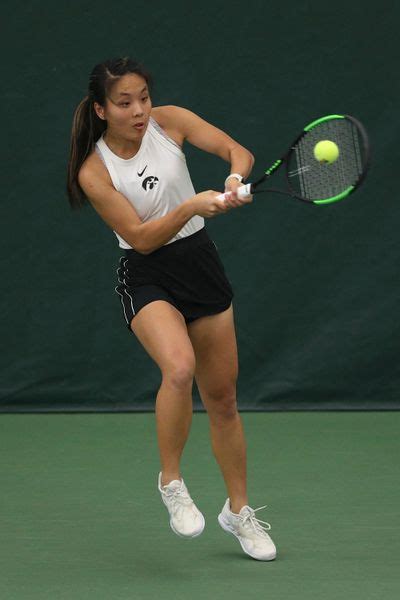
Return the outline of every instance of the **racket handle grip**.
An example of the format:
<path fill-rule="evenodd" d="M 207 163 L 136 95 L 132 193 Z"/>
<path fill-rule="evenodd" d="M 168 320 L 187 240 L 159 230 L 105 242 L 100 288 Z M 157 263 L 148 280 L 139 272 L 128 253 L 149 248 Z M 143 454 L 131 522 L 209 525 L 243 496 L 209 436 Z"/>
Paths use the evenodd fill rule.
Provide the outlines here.
<path fill-rule="evenodd" d="M 251 195 L 251 183 L 248 183 L 248 184 L 241 186 L 237 189 L 237 195 L 239 199 L 243 199 L 243 198 L 248 196 Z M 224 193 L 226 194 L 219 194 L 217 197 L 218 200 L 224 201 L 225 199 L 225 195 L 230 193 L 228 192 Z"/>

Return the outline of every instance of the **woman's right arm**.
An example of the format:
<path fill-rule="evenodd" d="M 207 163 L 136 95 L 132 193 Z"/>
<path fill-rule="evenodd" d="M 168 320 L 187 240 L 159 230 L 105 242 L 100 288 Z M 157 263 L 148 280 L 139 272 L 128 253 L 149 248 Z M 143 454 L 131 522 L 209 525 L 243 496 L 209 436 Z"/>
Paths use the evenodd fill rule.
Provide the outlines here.
<path fill-rule="evenodd" d="M 187 200 L 163 217 L 143 223 L 135 210 L 126 197 L 115 189 L 108 174 L 104 169 L 103 165 L 89 159 L 82 167 L 79 174 L 79 183 L 93 207 L 107 225 L 122 237 L 129 245 L 141 254 L 148 254 L 159 248 L 172 239 L 193 216 L 211 217 L 228 211 L 229 207 L 216 198 L 219 192 L 211 191 L 202 192 Z"/>

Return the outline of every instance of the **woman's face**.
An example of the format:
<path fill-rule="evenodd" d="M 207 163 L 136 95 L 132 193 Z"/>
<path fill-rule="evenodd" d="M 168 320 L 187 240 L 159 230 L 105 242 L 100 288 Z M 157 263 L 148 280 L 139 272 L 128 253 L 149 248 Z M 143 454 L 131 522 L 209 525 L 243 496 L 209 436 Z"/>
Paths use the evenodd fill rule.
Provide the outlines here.
<path fill-rule="evenodd" d="M 147 84 L 144 78 L 136 74 L 128 74 L 123 76 L 111 87 L 104 108 L 97 103 L 94 103 L 94 107 L 98 116 L 107 121 L 107 130 L 114 135 L 128 141 L 140 141 L 146 131 L 152 107 L 151 101 Z"/>

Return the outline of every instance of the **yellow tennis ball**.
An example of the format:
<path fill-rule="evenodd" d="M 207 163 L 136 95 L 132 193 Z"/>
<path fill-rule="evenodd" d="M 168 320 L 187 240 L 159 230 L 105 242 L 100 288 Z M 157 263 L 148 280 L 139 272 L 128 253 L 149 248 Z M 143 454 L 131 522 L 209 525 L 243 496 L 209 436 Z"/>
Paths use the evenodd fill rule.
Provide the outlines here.
<path fill-rule="evenodd" d="M 338 146 L 333 142 L 328 140 L 324 140 L 317 143 L 314 148 L 314 155 L 317 161 L 321 163 L 332 163 L 337 160 L 339 154 L 339 150 Z"/>

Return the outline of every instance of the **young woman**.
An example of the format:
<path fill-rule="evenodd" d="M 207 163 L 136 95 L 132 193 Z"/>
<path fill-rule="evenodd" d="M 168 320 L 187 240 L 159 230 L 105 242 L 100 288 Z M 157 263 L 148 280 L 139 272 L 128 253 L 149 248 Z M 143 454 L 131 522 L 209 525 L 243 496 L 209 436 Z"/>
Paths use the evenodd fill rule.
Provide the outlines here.
<path fill-rule="evenodd" d="M 195 505 L 181 476 L 180 460 L 192 421 L 192 387 L 194 377 L 209 417 L 212 448 L 225 480 L 228 497 L 218 518 L 221 527 L 238 538 L 244 551 L 257 560 L 273 560 L 276 555 L 275 546 L 266 531 L 271 526 L 255 517 L 255 510 L 248 505 L 246 486 L 246 447 L 243 429 L 236 402 L 236 387 L 238 364 L 232 302 L 233 293 L 215 246 L 204 229 L 204 219 L 217 216 L 251 201 L 251 197 L 239 201 L 235 191 L 250 172 L 254 161 L 252 154 L 227 135 L 188 110 L 175 106 L 151 107 L 151 78 L 142 66 L 130 58 L 108 60 L 95 66 L 90 77 L 88 94 L 76 109 L 73 121 L 68 178 L 68 191 L 71 207 L 78 208 L 88 200 L 107 225 L 113 230 L 124 253 L 119 262 L 117 292 L 120 299 L 126 325 L 160 368 L 162 381 L 156 400 L 156 422 L 161 465 L 158 481 L 158 489 L 170 515 L 170 526 L 177 535 L 187 538 L 200 536 L 205 524 L 204 517 Z M 182 149 L 184 140 L 229 162 L 232 169 L 225 182 L 225 201 L 217 199 L 219 192 L 210 190 L 195 194 Z"/>

